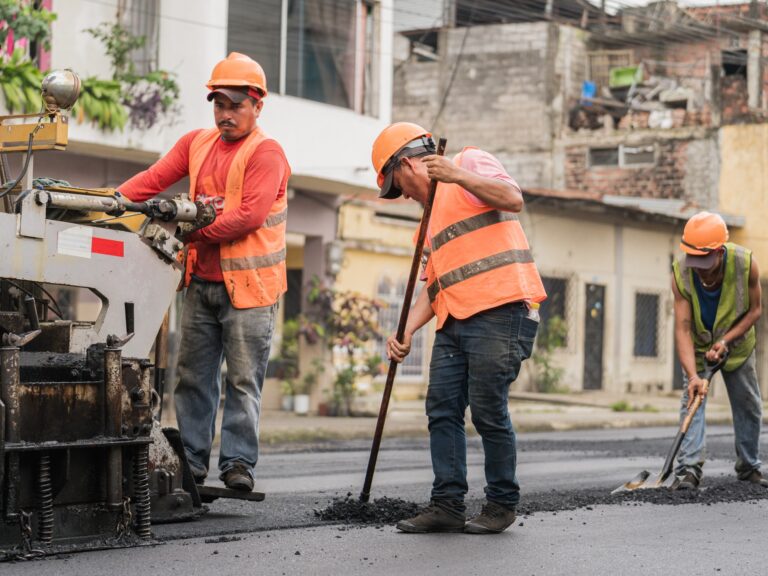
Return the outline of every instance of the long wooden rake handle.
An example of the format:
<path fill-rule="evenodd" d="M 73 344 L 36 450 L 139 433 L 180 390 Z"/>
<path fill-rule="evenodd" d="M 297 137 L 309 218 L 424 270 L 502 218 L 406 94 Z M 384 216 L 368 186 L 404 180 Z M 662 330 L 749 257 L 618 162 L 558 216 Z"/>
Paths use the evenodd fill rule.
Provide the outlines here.
<path fill-rule="evenodd" d="M 424 243 L 426 236 L 437 186 L 437 181 L 433 179 L 430 183 L 428 194 L 424 208 L 411 267 L 396 335 L 398 342 L 403 341 L 413 294 L 419 273 Z M 371 449 L 363 488 L 359 498 L 363 502 L 368 502 L 370 495 L 370 490 L 375 469 L 390 398 L 398 365 L 397 361 L 391 360 L 390 363 Z M 437 146 L 436 155 L 444 155 L 447 139 L 440 138 Z"/>

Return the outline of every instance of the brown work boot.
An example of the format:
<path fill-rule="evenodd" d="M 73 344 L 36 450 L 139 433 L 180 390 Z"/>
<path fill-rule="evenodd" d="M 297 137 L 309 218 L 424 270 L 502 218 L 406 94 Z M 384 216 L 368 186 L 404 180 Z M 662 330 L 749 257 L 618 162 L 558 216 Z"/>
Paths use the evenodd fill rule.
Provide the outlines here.
<path fill-rule="evenodd" d="M 233 467 L 227 470 L 220 475 L 220 478 L 224 483 L 227 488 L 240 491 L 248 492 L 252 491 L 254 484 L 253 479 L 246 465 L 241 463 L 236 463 Z"/>
<path fill-rule="evenodd" d="M 700 484 L 700 480 L 692 471 L 687 471 L 683 474 L 678 476 L 680 480 L 677 487 L 678 490 L 697 490 Z"/>
<path fill-rule="evenodd" d="M 759 470 L 753 470 L 749 475 L 743 478 L 740 478 L 740 480 L 744 481 L 764 487 L 768 488 L 768 479 L 764 478 Z"/>
<path fill-rule="evenodd" d="M 464 512 L 457 510 L 450 510 L 447 505 L 441 505 L 433 500 L 421 513 L 414 517 L 400 521 L 396 526 L 398 530 L 408 533 L 456 532 L 463 532 L 465 524 L 465 516 Z"/>
<path fill-rule="evenodd" d="M 507 529 L 516 519 L 516 512 L 514 508 L 508 508 L 502 505 L 492 501 L 488 501 L 483 507 L 481 513 L 469 520 L 465 525 L 464 532 L 472 534 L 491 534 L 500 533 Z"/>

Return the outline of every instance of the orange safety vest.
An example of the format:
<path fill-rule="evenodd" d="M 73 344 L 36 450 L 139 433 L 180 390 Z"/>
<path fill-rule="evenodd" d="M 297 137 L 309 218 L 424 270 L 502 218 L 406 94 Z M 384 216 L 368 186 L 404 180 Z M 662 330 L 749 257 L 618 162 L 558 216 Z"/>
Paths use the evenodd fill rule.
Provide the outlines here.
<path fill-rule="evenodd" d="M 287 289 L 286 261 L 286 240 L 287 198 L 284 194 L 274 202 L 262 226 L 233 241 L 220 244 L 220 262 L 225 284 L 233 307 L 241 309 L 273 305 Z M 258 146 L 269 137 L 258 127 L 246 139 L 233 158 L 226 180 L 224 213 L 240 207 L 246 165 Z M 195 200 L 197 178 L 203 163 L 220 136 L 219 129 L 213 128 L 202 132 L 191 142 L 189 159 L 190 199 Z M 188 286 L 196 258 L 195 245 L 190 245 L 187 254 L 184 285 Z"/>
<path fill-rule="evenodd" d="M 456 184 L 439 183 L 430 219 L 429 260 L 426 268 L 428 293 L 432 307 L 437 317 L 437 329 L 441 328 L 449 315 L 457 319 L 466 319 L 482 311 L 515 301 L 540 302 L 546 298 L 546 293 L 534 261 L 524 232 L 515 214 L 473 204 L 466 198 L 463 188 Z M 467 147 L 454 159 L 458 166 Z"/>

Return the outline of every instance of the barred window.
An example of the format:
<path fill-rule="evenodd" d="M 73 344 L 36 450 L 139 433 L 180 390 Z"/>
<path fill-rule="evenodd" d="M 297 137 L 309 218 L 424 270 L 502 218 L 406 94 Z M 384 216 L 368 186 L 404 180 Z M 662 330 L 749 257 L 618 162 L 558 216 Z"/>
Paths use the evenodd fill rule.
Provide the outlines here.
<path fill-rule="evenodd" d="M 394 281 L 387 277 L 383 277 L 380 281 L 377 288 L 377 298 L 385 303 L 385 307 L 379 311 L 378 317 L 381 330 L 384 337 L 377 342 L 376 351 L 385 360 L 387 356 L 386 347 L 386 338 L 397 330 L 406 288 L 406 280 Z M 422 328 L 413 335 L 410 353 L 400 366 L 400 375 L 419 378 L 424 376 L 425 339 L 425 332 Z M 413 303 L 417 298 L 421 286 L 417 285 L 413 297 Z"/>
<path fill-rule="evenodd" d="M 634 357 L 658 357 L 658 352 L 659 300 L 659 294 L 641 293 L 637 292 L 635 299 Z"/>
<path fill-rule="evenodd" d="M 548 298 L 541 304 L 540 313 L 539 341 L 546 337 L 549 325 L 551 319 L 557 317 L 566 322 L 568 318 L 568 280 L 563 278 L 549 277 L 544 276 L 542 280 Z M 564 336 L 563 345 L 567 346 L 567 330 Z"/>

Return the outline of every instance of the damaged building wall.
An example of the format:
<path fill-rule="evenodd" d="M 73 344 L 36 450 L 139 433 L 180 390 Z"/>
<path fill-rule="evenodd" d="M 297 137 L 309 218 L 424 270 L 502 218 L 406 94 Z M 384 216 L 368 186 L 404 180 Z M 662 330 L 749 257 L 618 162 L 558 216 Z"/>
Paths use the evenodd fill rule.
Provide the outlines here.
<path fill-rule="evenodd" d="M 455 151 L 466 145 L 478 146 L 498 156 L 513 177 L 525 186 L 551 186 L 553 167 L 552 155 L 554 136 L 559 132 L 570 90 L 577 94 L 585 75 L 584 65 L 585 53 L 583 34 L 569 27 L 543 22 L 534 22 L 445 29 L 438 32 L 435 60 L 430 61 L 413 54 L 395 68 L 393 119 L 413 121 L 432 129 L 434 133 L 448 138 L 449 149 Z"/>
<path fill-rule="evenodd" d="M 650 198 L 669 198 L 686 200 L 702 206 L 716 206 L 718 186 L 717 166 L 719 162 L 716 135 L 714 131 L 698 128 L 676 130 L 651 130 L 625 134 L 617 133 L 608 137 L 597 134 L 569 140 L 564 147 L 565 161 L 565 188 L 600 194 L 631 196 Z"/>

